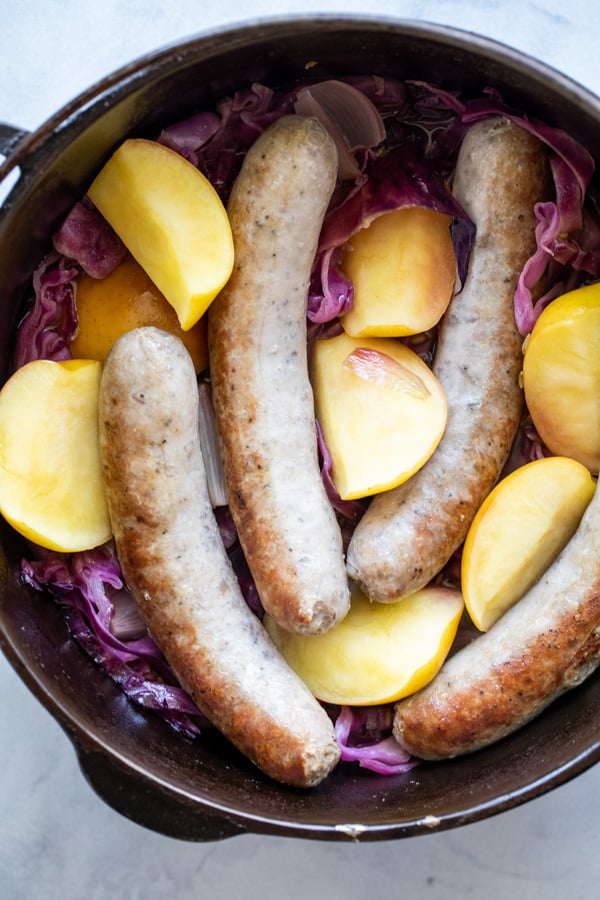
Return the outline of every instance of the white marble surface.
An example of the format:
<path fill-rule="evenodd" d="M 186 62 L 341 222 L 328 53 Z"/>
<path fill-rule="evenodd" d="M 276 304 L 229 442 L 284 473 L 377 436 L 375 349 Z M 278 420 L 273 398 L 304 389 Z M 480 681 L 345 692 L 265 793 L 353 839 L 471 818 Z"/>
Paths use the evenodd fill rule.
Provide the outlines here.
<path fill-rule="evenodd" d="M 487 821 L 440 834 L 359 846 L 247 835 L 214 844 L 188 844 L 157 835 L 125 820 L 102 803 L 80 775 L 73 750 L 56 724 L 25 688 L 4 659 L 0 657 L 0 900 L 63 900 L 228 898 L 240 895 L 263 900 L 325 896 L 333 900 L 392 896 L 442 898 L 531 898 L 543 895 L 547 900 L 591 900 L 599 896 L 600 868 L 599 767 L 545 796 Z M 181 38 L 219 26 L 273 14 L 324 11 L 367 12 L 372 5 L 364 0 L 279 0 L 229 0 L 228 4 L 195 0 L 108 0 L 98 4 L 79 0 L 29 0 L 22 4 L 1 0 L 0 121 L 32 129 L 71 98 L 109 72 L 147 52 Z M 424 0 L 378 0 L 380 13 L 453 25 L 492 37 L 538 57 L 600 94 L 600 56 L 597 50 L 597 14 L 592 0 Z"/>

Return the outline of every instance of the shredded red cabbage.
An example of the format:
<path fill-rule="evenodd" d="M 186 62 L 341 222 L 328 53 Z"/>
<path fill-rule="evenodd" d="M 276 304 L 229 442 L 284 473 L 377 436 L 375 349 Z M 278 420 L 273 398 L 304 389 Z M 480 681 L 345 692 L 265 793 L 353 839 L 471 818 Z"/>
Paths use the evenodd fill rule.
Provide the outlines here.
<path fill-rule="evenodd" d="M 92 206 L 85 197 L 81 202 L 76 203 L 53 238 L 54 249 L 63 256 L 76 262 L 84 272 L 96 279 L 102 279 L 108 276 L 125 257 L 127 251 L 121 240 L 107 222 Z"/>
<path fill-rule="evenodd" d="M 47 255 L 34 272 L 33 281 L 34 298 L 31 307 L 18 328 L 13 367 L 17 369 L 31 361 L 39 359 L 62 360 L 72 358 L 69 345 L 76 333 L 78 326 L 73 283 L 82 270 L 98 280 L 107 277 L 125 257 L 127 252 L 124 245 L 103 217 L 84 201 L 75 204 L 53 238 L 54 250 Z"/>
<path fill-rule="evenodd" d="M 341 248 L 359 229 L 367 227 L 378 215 L 398 209 L 414 206 L 424 207 L 453 217 L 452 236 L 457 260 L 458 276 L 462 284 L 466 276 L 468 258 L 474 235 L 474 225 L 447 188 L 442 177 L 423 160 L 417 157 L 415 145 L 407 143 L 369 161 L 355 188 L 327 215 L 319 241 L 308 303 L 308 319 L 324 323 L 351 309 L 353 298 L 352 285 L 339 270 L 339 256 Z"/>
<path fill-rule="evenodd" d="M 216 111 L 219 121 L 218 128 L 212 117 L 208 124 L 193 117 L 166 129 L 161 139 L 167 137 L 170 146 L 176 149 L 182 148 L 185 155 L 193 151 L 200 169 L 216 189 L 222 200 L 226 202 L 231 188 L 246 152 L 258 137 L 271 123 L 284 114 L 293 112 L 294 95 L 290 93 L 281 94 L 262 84 L 254 84 L 250 87 L 242 90 L 218 104 Z M 194 132 L 200 136 L 199 142 L 193 147 L 198 139 L 193 137 Z"/>
<path fill-rule="evenodd" d="M 536 204 L 535 213 L 538 224 L 536 229 L 537 251 L 526 265 L 520 277 L 515 297 L 515 319 L 520 333 L 524 335 L 531 331 L 539 315 L 552 299 L 564 292 L 569 278 L 569 288 L 577 286 L 572 273 L 585 272 L 593 276 L 600 276 L 600 240 L 584 248 L 581 243 L 586 195 L 594 169 L 593 157 L 584 148 L 562 130 L 551 127 L 518 114 L 504 106 L 500 99 L 496 98 L 495 102 L 467 105 L 461 119 L 466 123 L 477 121 L 480 117 L 492 114 L 503 114 L 544 142 L 547 146 L 556 194 L 555 200 Z M 534 304 L 533 290 L 546 273 L 548 285 L 544 295 Z M 595 215 L 590 208 L 588 215 L 591 219 Z M 586 240 L 590 238 L 590 230 L 586 229 Z M 549 269 L 550 261 L 555 264 Z"/>
<path fill-rule="evenodd" d="M 33 278 L 34 302 L 29 312 L 20 324 L 17 334 L 13 368 L 17 369 L 31 361 L 39 359 L 62 360 L 71 358 L 69 344 L 76 331 L 77 321 L 74 297 L 73 282 L 80 270 L 56 251 L 46 257 L 34 272 Z"/>
<path fill-rule="evenodd" d="M 136 704 L 159 713 L 175 730 L 191 737 L 199 734 L 199 722 L 206 725 L 206 719 L 188 695 L 179 685 L 161 653 L 136 614 L 135 605 L 124 588 L 119 565 L 113 547 L 109 544 L 94 550 L 68 555 L 45 552 L 38 559 L 21 561 L 21 577 L 23 582 L 36 590 L 48 589 L 63 610 L 71 635 Z M 119 605 L 128 607 L 126 614 L 116 615 L 115 610 Z"/>
<path fill-rule="evenodd" d="M 341 759 L 345 762 L 358 762 L 359 766 L 379 774 L 386 775 L 404 774 L 421 763 L 405 751 L 391 734 L 391 706 L 379 706 L 355 708 L 342 706 L 334 724 L 336 738 L 341 750 Z"/>
<path fill-rule="evenodd" d="M 312 79 L 307 76 L 301 83 L 286 90 L 276 91 L 257 82 L 222 100 L 217 106 L 215 112 L 202 112 L 167 127 L 159 135 L 158 140 L 177 150 L 196 164 L 211 182 L 225 202 L 245 154 L 257 137 L 275 120 L 285 114 L 293 113 L 298 91 L 320 79 Z M 361 91 L 374 105 L 384 119 L 399 115 L 406 108 L 408 93 L 405 83 L 392 79 L 375 76 L 359 76 L 340 79 Z"/>
<path fill-rule="evenodd" d="M 518 330 L 523 335 L 529 333 L 544 308 L 557 296 L 580 285 L 587 276 L 600 277 L 600 217 L 596 208 L 586 196 L 595 167 L 591 154 L 563 130 L 547 125 L 508 107 L 495 89 L 488 89 L 482 97 L 463 102 L 457 95 L 423 82 L 411 82 L 429 97 L 424 102 L 434 108 L 451 110 L 457 117 L 438 136 L 432 151 L 433 158 L 446 158 L 455 152 L 470 125 L 492 115 L 505 116 L 540 139 L 546 145 L 555 188 L 555 200 L 537 204 L 535 208 L 537 249 L 525 266 L 520 276 L 514 299 L 515 318 Z M 534 289 L 544 283 L 541 297 L 534 301 Z"/>

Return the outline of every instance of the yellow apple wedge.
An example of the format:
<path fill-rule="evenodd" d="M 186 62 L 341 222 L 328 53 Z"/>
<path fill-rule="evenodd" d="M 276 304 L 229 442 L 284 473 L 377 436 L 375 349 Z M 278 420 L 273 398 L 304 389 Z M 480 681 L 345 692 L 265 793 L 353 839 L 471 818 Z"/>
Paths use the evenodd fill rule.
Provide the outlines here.
<path fill-rule="evenodd" d="M 116 340 L 124 333 L 138 327 L 154 326 L 180 337 L 191 356 L 198 373 L 209 366 L 205 316 L 186 332 L 181 327 L 175 311 L 139 264 L 131 257 L 127 257 L 107 278 L 99 280 L 82 273 L 77 277 L 75 298 L 78 321 L 78 332 L 69 347 L 74 358 L 104 361 Z"/>
<path fill-rule="evenodd" d="M 600 282 L 570 292 L 552 301 L 540 315 L 526 343 L 523 364 L 523 383 L 525 400 L 535 427 L 541 438 L 552 453 L 571 457 L 583 463 L 594 473 L 599 473 L 600 462 Z"/>
<path fill-rule="evenodd" d="M 347 333 L 353 336 L 401 336 L 421 333 L 433 327 L 444 313 L 454 292 L 456 276 L 456 261 L 450 231 L 451 217 L 423 207 L 408 207 L 380 215 L 367 227 L 355 233 L 346 246 L 339 266 L 354 285 L 354 307 L 341 318 L 342 324 Z"/>
<path fill-rule="evenodd" d="M 89 549 L 110 540 L 111 532 L 98 445 L 98 395 L 101 363 L 89 360 L 72 360 L 61 362 L 38 360 L 29 363 L 15 372 L 0 391 L 0 512 L 16 530 L 37 544 L 49 549 L 67 552 Z"/>
<path fill-rule="evenodd" d="M 350 609 L 346 617 L 330 631 L 319 635 L 303 635 L 283 630 L 267 615 L 265 619 L 266 630 L 290 666 L 306 684 L 316 698 L 324 702 L 345 705 L 372 705 L 395 701 L 424 687 L 437 673 L 451 648 L 463 609 L 461 593 L 444 587 L 432 587 L 424 589 L 397 603 L 380 604 L 369 601 L 358 588 L 353 588 Z"/>
<path fill-rule="evenodd" d="M 231 275 L 234 253 L 232 236 L 226 211 L 216 191 L 200 171 L 176 152 L 156 142 L 142 139 L 129 139 L 119 146 L 89 187 L 88 196 L 175 310 L 183 330 L 188 331 L 198 320 Z"/>
<path fill-rule="evenodd" d="M 315 396 L 316 415 L 332 460 L 332 478 L 341 499 L 355 499 L 388 490 L 405 481 L 427 461 L 441 439 L 447 420 L 446 397 L 439 383 L 427 365 L 411 350 L 399 341 L 380 338 L 353 338 L 343 333 L 330 339 L 316 341 L 311 353 L 311 375 Z"/>
<path fill-rule="evenodd" d="M 487 631 L 502 614 L 519 600 L 538 579 L 572 537 L 595 490 L 595 482 L 587 468 L 575 460 L 562 457 L 548 457 L 531 462 L 516 470 L 498 483 L 481 506 L 471 525 L 463 548 L 461 579 L 465 605 L 474 624 L 480 631 Z"/>

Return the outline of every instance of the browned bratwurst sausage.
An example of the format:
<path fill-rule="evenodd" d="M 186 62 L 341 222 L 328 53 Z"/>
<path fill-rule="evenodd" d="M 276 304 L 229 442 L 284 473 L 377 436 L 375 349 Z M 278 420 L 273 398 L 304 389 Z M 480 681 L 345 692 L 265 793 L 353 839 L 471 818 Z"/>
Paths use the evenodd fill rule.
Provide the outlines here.
<path fill-rule="evenodd" d="M 180 340 L 155 328 L 143 328 L 128 333 L 116 343 L 106 362 L 101 381 L 99 421 L 101 447 L 108 504 L 118 555 L 125 578 L 149 630 L 184 687 L 223 734 L 272 778 L 290 785 L 308 787 L 317 784 L 337 765 L 339 751 L 328 715 L 283 660 L 243 598 L 226 552 L 210 505 L 198 433 L 198 392 L 193 363 Z"/>
<path fill-rule="evenodd" d="M 306 321 L 309 280 L 323 218 L 336 182 L 337 152 L 332 139 L 316 119 L 286 115 L 265 131 L 248 152 L 230 197 L 228 211 L 234 239 L 235 263 L 231 279 L 209 309 L 209 349 L 214 401 L 230 509 L 263 606 L 287 630 L 309 633 L 325 631 L 346 615 L 350 603 L 340 529 L 324 489 L 319 471 L 313 395 L 308 375 Z"/>
<path fill-rule="evenodd" d="M 594 671 L 600 662 L 600 490 L 595 493 L 573 538 L 540 580 L 484 634 L 479 636 L 448 660 L 431 683 L 422 690 L 396 705 L 394 734 L 402 746 L 415 755 L 427 759 L 447 758 L 479 749 L 514 731 L 539 713 L 560 694 L 580 683 Z"/>
<path fill-rule="evenodd" d="M 493 118 L 474 125 L 466 135 L 459 154 L 453 185 L 454 195 L 474 221 L 477 230 L 465 286 L 453 299 L 441 325 L 433 368 L 448 398 L 448 421 L 442 440 L 427 464 L 404 485 L 375 497 L 354 533 L 348 550 L 347 567 L 350 576 L 359 582 L 372 599 L 389 602 L 420 589 L 439 572 L 463 540 L 477 509 L 496 481 L 508 455 L 520 418 L 523 400 L 518 380 L 522 362 L 521 343 L 513 315 L 513 296 L 520 271 L 535 247 L 534 203 L 544 197 L 548 166 L 539 140 L 504 118 Z"/>

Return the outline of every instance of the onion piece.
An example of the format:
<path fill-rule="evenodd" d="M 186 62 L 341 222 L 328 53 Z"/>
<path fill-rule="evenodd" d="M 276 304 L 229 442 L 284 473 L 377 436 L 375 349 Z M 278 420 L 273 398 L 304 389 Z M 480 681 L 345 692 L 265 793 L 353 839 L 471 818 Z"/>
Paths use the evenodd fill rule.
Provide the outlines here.
<path fill-rule="evenodd" d="M 198 390 L 199 398 L 199 432 L 202 454 L 207 477 L 208 492 L 213 508 L 226 506 L 228 502 L 223 467 L 219 449 L 217 428 L 210 390 L 210 386 L 206 383 L 201 383 Z"/>
<path fill-rule="evenodd" d="M 355 87 L 337 80 L 328 80 L 303 88 L 298 91 L 294 107 L 296 114 L 316 117 L 328 131 L 336 143 L 338 154 L 338 176 L 344 180 L 355 179 L 360 173 L 360 169 L 353 152 L 359 148 L 373 148 L 384 140 L 386 134 L 383 119 L 371 100 Z"/>
<path fill-rule="evenodd" d="M 112 634 L 121 641 L 135 641 L 147 636 L 147 628 L 139 614 L 137 606 L 130 592 L 126 588 L 121 589 L 110 593 L 110 598 L 113 604 L 113 614 L 110 620 L 109 627 Z"/>

